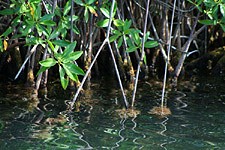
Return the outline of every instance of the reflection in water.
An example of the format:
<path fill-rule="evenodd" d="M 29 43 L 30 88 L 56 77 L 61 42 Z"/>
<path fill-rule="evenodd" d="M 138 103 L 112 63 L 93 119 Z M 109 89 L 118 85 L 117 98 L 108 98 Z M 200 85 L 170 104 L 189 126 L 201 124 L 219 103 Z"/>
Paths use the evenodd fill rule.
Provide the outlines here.
<path fill-rule="evenodd" d="M 167 127 L 168 126 L 166 126 L 169 119 L 168 117 L 164 117 L 164 120 L 162 122 L 158 123 L 163 127 L 162 131 L 161 131 L 158 133 L 164 137 L 166 138 L 164 139 L 168 139 L 166 141 L 160 144 L 160 147 L 166 150 L 167 150 L 166 145 L 168 145 L 176 142 L 176 139 L 172 137 L 169 137 L 169 139 L 173 139 L 169 141 L 168 138 L 167 134 L 166 136 Z"/>
<path fill-rule="evenodd" d="M 19 149 L 81 149 L 154 149 L 164 150 L 177 149 L 196 149 L 200 150 L 211 149 L 222 149 L 225 147 L 224 106 L 224 95 L 225 84 L 216 84 L 214 81 L 208 84 L 197 84 L 195 91 L 189 90 L 168 91 L 167 96 L 168 101 L 167 105 L 170 109 L 172 114 L 163 118 L 147 113 L 150 109 L 157 105 L 160 96 L 161 88 L 159 90 L 140 85 L 137 101 L 135 106 L 138 111 L 118 109 L 121 105 L 121 96 L 118 88 L 107 85 L 92 87 L 83 99 L 79 99 L 78 111 L 66 112 L 66 106 L 63 102 L 70 99 L 68 95 L 64 96 L 53 88 L 53 92 L 58 94 L 54 96 L 49 96 L 53 93 L 45 93 L 43 97 L 40 93 L 37 98 L 33 91 L 28 94 L 27 90 L 6 87 L 12 90 L 10 95 L 10 93 L 1 92 L 4 88 L 0 89 L 1 97 L 0 98 L 0 149 L 4 150 Z M 126 117 L 119 117 L 118 113 Z"/>
<path fill-rule="evenodd" d="M 125 123 L 127 119 L 128 118 L 121 118 L 120 124 L 121 126 L 120 131 L 119 129 L 118 134 L 120 138 L 120 140 L 114 143 L 117 145 L 114 147 L 111 148 L 114 149 L 120 147 L 120 143 L 122 143 L 123 142 L 125 138 L 122 136 L 122 131 L 125 130 Z"/>
<path fill-rule="evenodd" d="M 89 143 L 89 142 L 83 139 L 84 135 L 84 133 L 78 133 L 76 130 L 76 129 L 79 125 L 74 121 L 74 116 L 70 114 L 69 116 L 69 120 L 71 129 L 73 132 L 74 133 L 77 135 L 78 135 L 79 139 L 80 140 L 86 144 L 87 145 L 83 147 L 86 149 L 93 149 L 93 148 Z"/>

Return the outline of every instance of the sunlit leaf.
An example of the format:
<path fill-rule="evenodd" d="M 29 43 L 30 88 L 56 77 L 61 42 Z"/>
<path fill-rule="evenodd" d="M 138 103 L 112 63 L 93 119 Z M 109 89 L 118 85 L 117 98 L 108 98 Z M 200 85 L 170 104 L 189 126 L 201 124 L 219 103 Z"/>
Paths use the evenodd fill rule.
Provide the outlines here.
<path fill-rule="evenodd" d="M 88 8 L 86 7 L 85 6 L 84 15 L 85 21 L 87 24 L 89 17 Z"/>
<path fill-rule="evenodd" d="M 224 4 L 220 4 L 220 11 L 223 16 L 224 18 L 225 16 L 225 5 Z"/>
<path fill-rule="evenodd" d="M 67 1 L 67 2 L 64 8 L 63 15 L 63 16 L 67 15 L 71 8 L 71 0 Z"/>
<path fill-rule="evenodd" d="M 39 62 L 40 65 L 46 67 L 50 67 L 54 66 L 57 62 L 55 59 L 51 58 L 47 58 L 47 59 Z"/>
<path fill-rule="evenodd" d="M 34 3 L 38 4 L 42 1 L 40 0 L 29 0 L 30 3 Z"/>
<path fill-rule="evenodd" d="M 105 8 L 100 8 L 100 10 L 106 18 L 110 18 L 110 16 L 109 11 Z"/>
<path fill-rule="evenodd" d="M 48 40 L 47 41 L 47 42 L 52 51 L 54 51 L 55 48 L 52 42 Z"/>
<path fill-rule="evenodd" d="M 89 11 L 97 17 L 98 15 L 94 8 L 95 7 L 89 6 L 88 7 Z"/>
<path fill-rule="evenodd" d="M 76 25 L 74 25 L 72 30 L 74 30 L 72 31 L 76 34 L 80 34 L 80 32 L 78 28 L 77 29 Z"/>
<path fill-rule="evenodd" d="M 146 43 L 145 41 L 144 47 L 147 48 L 153 48 L 157 46 L 158 46 L 158 42 L 156 41 L 147 41 Z"/>
<path fill-rule="evenodd" d="M 55 26 L 56 24 L 54 21 L 50 20 L 46 20 L 39 23 L 47 26 Z"/>
<path fill-rule="evenodd" d="M 109 19 L 105 19 L 100 21 L 98 23 L 97 21 L 97 26 L 102 27 L 108 27 L 109 21 Z"/>
<path fill-rule="evenodd" d="M 70 72 L 73 74 L 80 75 L 85 75 L 84 71 L 79 67 L 75 64 L 73 63 L 67 62 L 69 63 L 65 63 L 62 65 L 66 66 L 67 69 L 71 71 Z"/>
<path fill-rule="evenodd" d="M 123 26 L 124 24 L 124 22 L 122 20 L 118 19 L 117 19 L 113 21 L 113 24 L 118 27 L 119 26 Z"/>
<path fill-rule="evenodd" d="M 85 4 L 81 1 L 83 0 L 74 0 L 75 3 L 79 5 L 84 6 Z"/>

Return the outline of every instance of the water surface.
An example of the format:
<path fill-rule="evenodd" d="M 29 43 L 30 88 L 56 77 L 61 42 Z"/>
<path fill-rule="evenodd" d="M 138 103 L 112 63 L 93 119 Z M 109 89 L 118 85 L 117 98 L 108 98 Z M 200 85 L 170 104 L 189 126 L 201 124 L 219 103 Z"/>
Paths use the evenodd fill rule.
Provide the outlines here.
<path fill-rule="evenodd" d="M 80 99 L 76 109 L 71 114 L 65 111 L 72 94 L 67 91 L 62 91 L 59 86 L 52 86 L 37 96 L 35 92 L 22 86 L 6 85 L 1 85 L 0 92 L 0 150 L 22 149 L 20 150 L 29 149 L 118 149 L 152 149 L 156 150 L 171 149 L 179 149 L 191 150 L 196 149 L 201 150 L 210 149 L 225 149 L 225 81 L 221 78 L 201 78 L 194 79 L 190 82 L 182 82 L 176 90 L 167 89 L 166 95 L 167 107 L 171 109 L 172 115 L 161 117 L 149 114 L 149 110 L 160 104 L 161 89 L 158 84 L 151 84 L 144 82 L 139 84 L 136 101 L 135 109 L 141 112 L 137 117 L 120 118 L 116 111 L 122 108 L 122 97 L 117 83 L 113 81 L 103 80 L 92 84 L 91 89 L 84 93 L 85 98 Z"/>

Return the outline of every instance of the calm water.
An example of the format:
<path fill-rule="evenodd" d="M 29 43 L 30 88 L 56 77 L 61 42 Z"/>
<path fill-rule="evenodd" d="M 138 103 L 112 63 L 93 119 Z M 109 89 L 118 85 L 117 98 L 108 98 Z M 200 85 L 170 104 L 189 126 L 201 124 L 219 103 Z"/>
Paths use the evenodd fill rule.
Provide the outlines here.
<path fill-rule="evenodd" d="M 157 84 L 151 86 L 147 83 L 140 83 L 137 95 L 136 107 L 141 113 L 135 118 L 120 118 L 115 110 L 122 108 L 122 97 L 119 89 L 115 82 L 104 81 L 93 84 L 90 91 L 87 91 L 85 99 L 81 99 L 75 111 L 69 114 L 65 112 L 66 108 L 66 104 L 70 98 L 69 92 L 62 92 L 57 86 L 53 86 L 46 91 L 41 93 L 37 97 L 34 92 L 23 87 L 16 87 L 12 85 L 1 85 L 0 92 L 0 149 L 5 150 L 18 149 L 16 150 L 61 149 L 143 149 L 163 150 L 165 149 L 172 150 L 179 150 L 183 149 L 188 150 L 200 150 L 225 149 L 225 80 L 220 78 L 197 78 L 191 82 L 184 82 L 178 86 L 177 91 L 167 90 L 166 96 L 168 109 L 169 107 L 173 115 L 164 118 L 149 114 L 148 111 L 155 106 L 159 106 L 161 90 Z"/>

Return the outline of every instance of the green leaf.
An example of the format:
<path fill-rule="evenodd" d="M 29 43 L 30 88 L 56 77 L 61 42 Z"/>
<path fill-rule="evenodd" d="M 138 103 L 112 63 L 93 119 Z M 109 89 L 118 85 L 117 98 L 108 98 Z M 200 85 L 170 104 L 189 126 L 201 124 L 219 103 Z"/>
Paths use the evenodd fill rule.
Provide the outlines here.
<path fill-rule="evenodd" d="M 81 75 L 85 75 L 84 71 L 79 67 L 73 63 L 67 62 L 69 63 L 65 63 L 62 65 L 66 66 L 67 70 L 68 68 L 72 74 Z"/>
<path fill-rule="evenodd" d="M 213 20 L 199 20 L 199 23 L 207 25 L 215 25 L 215 21 Z"/>
<path fill-rule="evenodd" d="M 81 1 L 83 0 L 74 0 L 76 4 L 81 5 L 79 6 L 84 6 L 85 4 Z"/>
<path fill-rule="evenodd" d="M 40 3 L 39 5 L 38 3 L 37 7 L 34 12 L 34 18 L 35 20 L 39 20 L 41 16 L 41 11 L 42 11 Z M 34 8 L 35 8 L 35 5 L 33 4 L 30 5 Z"/>
<path fill-rule="evenodd" d="M 109 38 L 109 41 L 112 42 L 116 40 L 120 35 L 116 34 L 112 36 Z"/>
<path fill-rule="evenodd" d="M 15 10 L 11 9 L 5 9 L 0 11 L 0 15 L 13 15 L 15 12 Z"/>
<path fill-rule="evenodd" d="M 81 57 L 81 56 L 83 53 L 83 51 L 77 51 L 75 52 L 71 52 L 73 53 L 69 54 L 68 59 L 70 61 L 74 61 Z"/>
<path fill-rule="evenodd" d="M 156 41 L 147 41 L 149 42 L 145 42 L 144 47 L 147 48 L 153 48 L 157 46 L 158 46 L 158 42 Z"/>
<path fill-rule="evenodd" d="M 39 62 L 40 65 L 45 67 L 49 67 L 49 68 L 55 65 L 57 62 L 55 59 L 51 58 L 47 58 L 47 59 Z"/>
<path fill-rule="evenodd" d="M 71 8 L 71 0 L 69 0 L 66 4 L 64 8 L 63 15 L 64 16 L 66 16 L 70 10 Z"/>
<path fill-rule="evenodd" d="M 123 31 L 124 31 L 128 30 L 131 26 L 132 23 L 130 19 L 129 21 L 126 20 L 124 24 Z"/>
<path fill-rule="evenodd" d="M 57 45 L 63 47 L 65 47 L 69 45 L 71 43 L 69 41 L 63 40 L 55 40 L 51 42 L 55 45 Z"/>
<path fill-rule="evenodd" d="M 48 26 L 55 26 L 56 24 L 54 21 L 50 20 L 47 20 L 40 22 L 40 24 Z"/>
<path fill-rule="evenodd" d="M 52 42 L 48 40 L 47 41 L 47 42 L 52 51 L 54 51 L 55 48 Z"/>
<path fill-rule="evenodd" d="M 13 30 L 10 26 L 0 37 L 3 37 L 1 36 L 5 37 L 9 35 L 11 33 L 12 33 Z"/>
<path fill-rule="evenodd" d="M 20 8 L 19 11 L 20 14 L 27 13 L 25 12 L 30 12 L 30 11 L 29 7 L 28 9 L 25 3 L 23 3 Z"/>
<path fill-rule="evenodd" d="M 3 47 L 3 43 L 1 39 L 0 42 L 0 52 L 3 52 L 4 48 Z"/>
<path fill-rule="evenodd" d="M 55 10 L 54 14 L 60 17 L 61 19 L 62 15 L 61 13 L 62 13 L 60 8 L 58 7 L 56 7 Z"/>
<path fill-rule="evenodd" d="M 69 78 L 73 80 L 74 81 L 78 81 L 78 79 L 77 75 L 71 72 L 71 70 L 70 66 L 67 65 L 69 64 L 62 64 L 64 69 L 65 69 L 66 74 L 70 77 Z"/>
<path fill-rule="evenodd" d="M 12 22 L 12 26 L 14 27 L 18 25 L 21 21 L 21 16 L 20 15 L 16 17 Z"/>
<path fill-rule="evenodd" d="M 220 11 L 223 16 L 224 18 L 225 16 L 225 5 L 224 4 L 220 4 Z"/>
<path fill-rule="evenodd" d="M 141 40 L 139 34 L 140 33 L 135 32 L 133 33 L 132 31 L 131 36 L 132 34 L 132 38 L 135 44 L 138 46 L 141 44 Z"/>
<path fill-rule="evenodd" d="M 72 21 L 75 21 L 79 19 L 79 17 L 75 15 L 72 16 Z M 71 17 L 69 17 L 69 21 L 71 21 Z"/>
<path fill-rule="evenodd" d="M 40 0 L 29 0 L 30 3 L 34 3 L 38 4 L 42 1 Z"/>
<path fill-rule="evenodd" d="M 113 23 L 116 27 L 121 26 L 125 25 L 124 24 L 124 22 L 123 21 L 119 19 L 115 19 L 113 22 Z"/>
<path fill-rule="evenodd" d="M 36 28 L 39 36 L 41 36 L 43 32 L 43 28 L 40 24 L 36 24 Z"/>
<path fill-rule="evenodd" d="M 41 67 L 37 73 L 37 75 L 35 76 L 37 76 L 41 73 L 42 73 L 51 67 L 47 67 L 41 66 Z"/>
<path fill-rule="evenodd" d="M 79 35 L 80 33 L 79 29 L 75 26 L 77 25 L 74 25 L 72 29 L 74 33 Z"/>
<path fill-rule="evenodd" d="M 76 46 L 76 41 L 72 43 L 67 46 L 63 52 L 63 59 L 67 59 L 67 58 L 69 55 L 70 54 L 73 52 Z"/>
<path fill-rule="evenodd" d="M 150 32 L 148 31 L 147 30 L 145 37 L 145 41 L 143 42 L 146 42 L 147 41 L 149 36 L 150 36 Z"/>
<path fill-rule="evenodd" d="M 100 10 L 106 18 L 110 18 L 110 14 L 108 10 L 105 8 L 100 8 Z"/>
<path fill-rule="evenodd" d="M 84 14 L 85 22 L 87 23 L 89 18 L 88 9 L 88 7 L 85 7 Z"/>
<path fill-rule="evenodd" d="M 220 24 L 220 25 L 224 32 L 225 32 L 225 24 Z"/>
<path fill-rule="evenodd" d="M 64 75 L 65 77 L 65 71 L 63 67 L 59 66 L 59 72 L 61 84 L 64 90 L 67 88 L 69 82 L 68 78 L 65 79 Z"/>
<path fill-rule="evenodd" d="M 121 36 L 118 41 L 117 47 L 120 48 L 122 46 L 123 40 L 123 36 Z"/>
<path fill-rule="evenodd" d="M 98 27 L 108 27 L 109 21 L 109 19 L 103 19 L 105 20 L 98 21 L 97 24 Z"/>
<path fill-rule="evenodd" d="M 85 0 L 86 3 L 90 5 L 96 1 L 94 0 Z"/>
<path fill-rule="evenodd" d="M 147 59 L 145 53 L 143 58 L 144 64 L 147 64 Z"/>
<path fill-rule="evenodd" d="M 44 43 L 44 40 L 38 37 L 27 37 L 26 40 L 26 44 L 29 45 L 42 44 Z"/>
<path fill-rule="evenodd" d="M 48 14 L 44 15 L 43 17 L 41 17 L 39 21 L 41 22 L 49 20 L 53 20 L 52 19 L 54 15 L 55 14 Z"/>
<path fill-rule="evenodd" d="M 97 16 L 97 14 L 94 8 L 95 7 L 89 6 L 88 5 L 88 10 L 93 14 L 96 16 Z"/>
<path fill-rule="evenodd" d="M 129 53 L 132 52 L 136 51 L 138 47 L 134 46 L 132 46 L 130 47 L 125 51 Z"/>
<path fill-rule="evenodd" d="M 50 40 L 55 38 L 59 36 L 60 32 L 58 27 L 57 29 L 56 29 L 50 34 L 49 39 Z"/>

